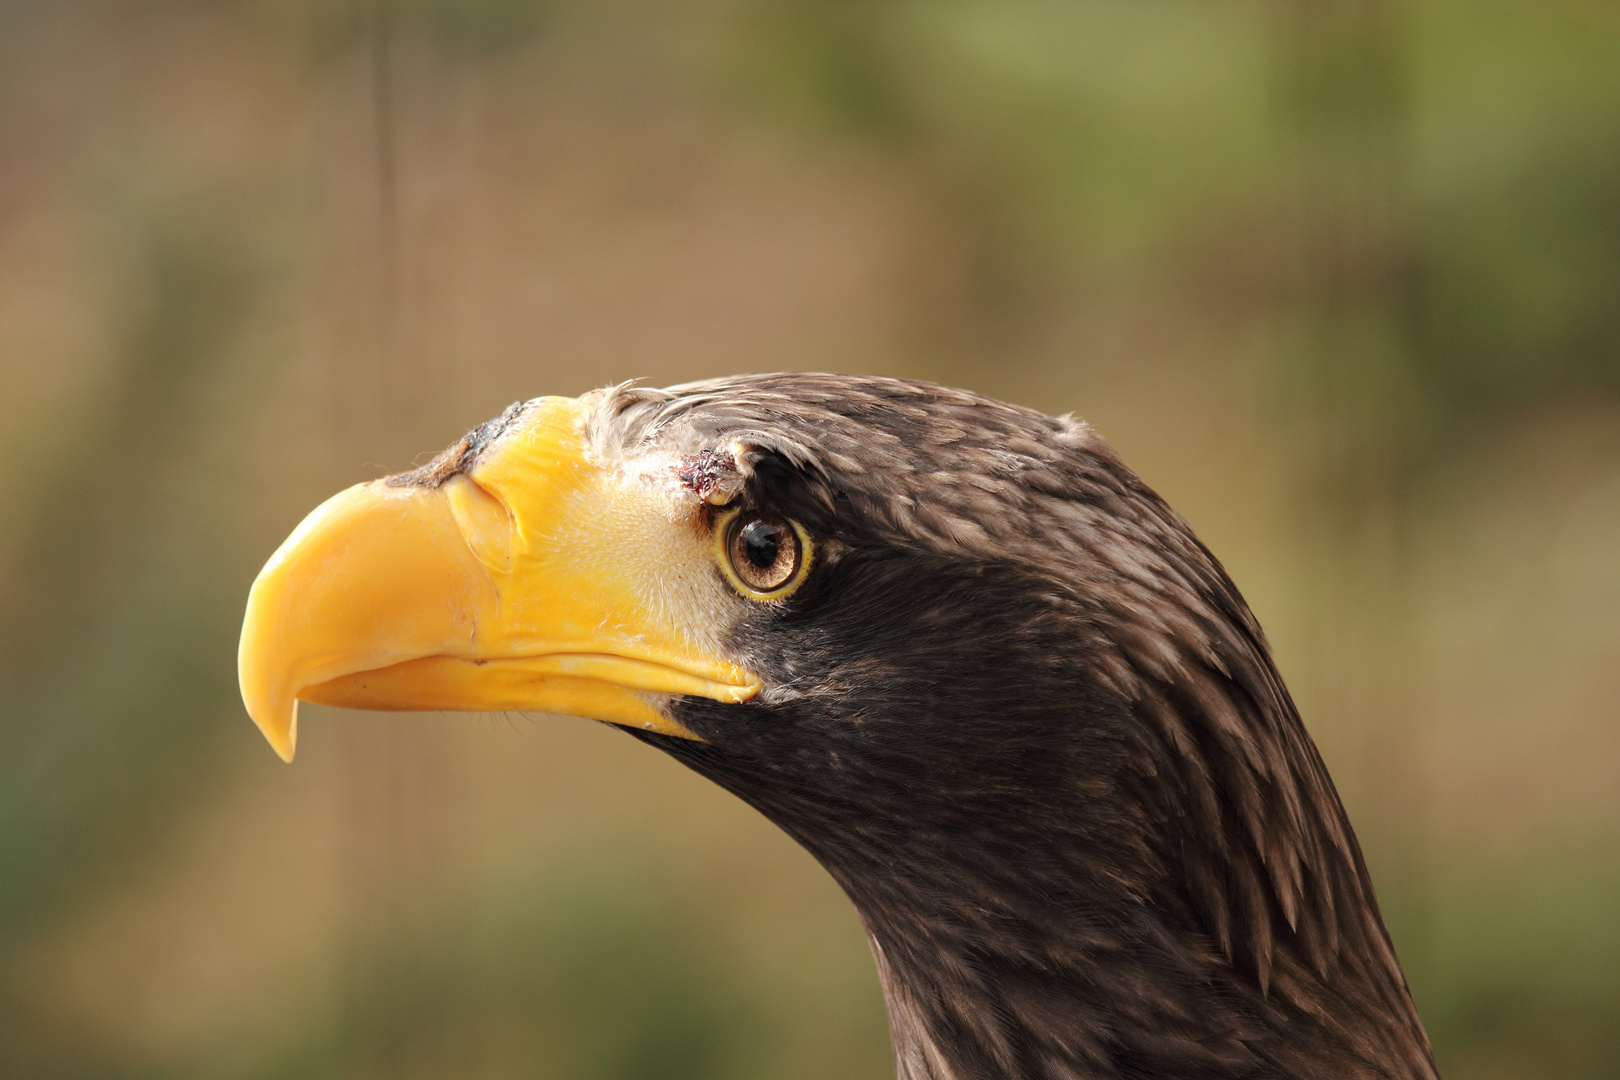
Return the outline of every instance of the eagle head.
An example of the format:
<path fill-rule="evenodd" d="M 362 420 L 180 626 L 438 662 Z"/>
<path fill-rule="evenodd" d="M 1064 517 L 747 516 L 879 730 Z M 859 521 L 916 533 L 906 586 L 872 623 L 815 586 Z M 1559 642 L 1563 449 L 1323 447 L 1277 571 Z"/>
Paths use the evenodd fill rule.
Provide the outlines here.
<path fill-rule="evenodd" d="M 251 592 L 238 661 L 245 703 L 274 748 L 291 761 L 300 700 L 375 709 L 537 710 L 607 720 L 665 751 L 758 808 L 822 862 L 859 909 L 883 980 L 899 1073 L 908 1080 L 1007 1077 L 1433 1077 L 1432 1060 L 1345 814 L 1241 594 L 1187 525 L 1083 424 L 919 381 L 782 373 L 528 401 L 470 432 L 425 468 L 351 488 L 316 509 L 269 560 Z"/>

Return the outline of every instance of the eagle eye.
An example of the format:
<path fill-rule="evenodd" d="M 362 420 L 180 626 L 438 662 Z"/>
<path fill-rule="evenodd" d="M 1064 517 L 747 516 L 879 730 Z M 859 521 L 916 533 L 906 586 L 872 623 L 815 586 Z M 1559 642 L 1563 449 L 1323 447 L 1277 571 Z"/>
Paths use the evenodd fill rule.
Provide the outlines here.
<path fill-rule="evenodd" d="M 802 526 L 776 515 L 755 510 L 738 509 L 727 514 L 716 531 L 720 545 L 719 560 L 733 586 L 746 597 L 760 600 L 781 598 L 792 592 L 802 581 L 810 561 L 811 542 Z"/>

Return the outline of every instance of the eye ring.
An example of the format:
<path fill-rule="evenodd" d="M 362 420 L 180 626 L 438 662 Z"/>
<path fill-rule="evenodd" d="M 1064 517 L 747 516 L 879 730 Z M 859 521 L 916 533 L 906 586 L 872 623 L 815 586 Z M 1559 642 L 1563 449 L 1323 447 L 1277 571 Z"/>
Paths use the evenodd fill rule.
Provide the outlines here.
<path fill-rule="evenodd" d="M 796 521 L 756 509 L 737 507 L 724 511 L 716 523 L 714 534 L 714 556 L 729 583 L 744 597 L 758 601 L 779 600 L 793 593 L 803 582 L 811 565 L 814 547 L 809 533 Z"/>

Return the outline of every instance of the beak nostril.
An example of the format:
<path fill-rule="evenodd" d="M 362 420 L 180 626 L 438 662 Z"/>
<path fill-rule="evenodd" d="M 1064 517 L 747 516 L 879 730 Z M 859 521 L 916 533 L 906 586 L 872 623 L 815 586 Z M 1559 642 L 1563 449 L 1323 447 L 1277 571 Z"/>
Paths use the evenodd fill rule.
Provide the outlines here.
<path fill-rule="evenodd" d="M 443 487 L 457 525 L 473 554 L 486 569 L 501 574 L 511 573 L 513 565 L 513 523 L 511 514 L 503 502 L 462 473 L 450 479 Z"/>

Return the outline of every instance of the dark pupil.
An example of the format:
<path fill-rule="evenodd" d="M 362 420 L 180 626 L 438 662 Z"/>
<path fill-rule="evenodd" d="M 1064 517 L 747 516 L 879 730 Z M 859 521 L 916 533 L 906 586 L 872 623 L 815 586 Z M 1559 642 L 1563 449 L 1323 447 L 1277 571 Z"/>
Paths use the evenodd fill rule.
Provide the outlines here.
<path fill-rule="evenodd" d="M 761 570 L 769 569 L 776 563 L 782 542 L 782 534 L 786 531 L 784 526 L 766 521 L 754 521 L 745 526 L 742 536 L 742 544 L 746 558 L 755 567 Z"/>

